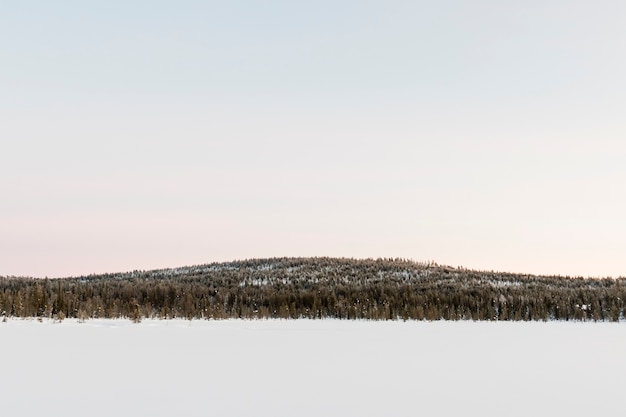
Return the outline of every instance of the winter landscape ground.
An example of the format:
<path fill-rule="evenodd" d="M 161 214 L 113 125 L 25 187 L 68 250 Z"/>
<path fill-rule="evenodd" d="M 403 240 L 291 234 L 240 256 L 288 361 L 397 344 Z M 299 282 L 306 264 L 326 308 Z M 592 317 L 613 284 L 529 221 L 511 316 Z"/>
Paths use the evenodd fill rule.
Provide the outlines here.
<path fill-rule="evenodd" d="M 3 415 L 20 416 L 246 416 L 497 416 L 559 415 L 564 416 L 619 415 L 626 410 L 623 393 L 626 370 L 626 327 L 625 323 L 553 322 L 390 321 L 290 320 L 145 320 L 138 324 L 125 320 L 92 319 L 85 322 L 11 319 L 0 325 L 2 363 L 0 393 Z"/>
<path fill-rule="evenodd" d="M 626 1 L 390 1 L 102 1 L 0 1 L 0 417 L 266 417 L 432 417 L 583 417 L 626 416 L 626 192 L 626 125 L 624 117 L 626 98 Z"/>

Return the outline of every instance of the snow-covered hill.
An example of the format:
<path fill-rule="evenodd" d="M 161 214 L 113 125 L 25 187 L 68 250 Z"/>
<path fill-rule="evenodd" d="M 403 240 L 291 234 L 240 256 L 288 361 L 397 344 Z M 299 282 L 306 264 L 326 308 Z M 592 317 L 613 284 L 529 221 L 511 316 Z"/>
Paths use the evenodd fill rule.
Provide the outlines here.
<path fill-rule="evenodd" d="M 142 271 L 46 280 L 10 278 L 0 278 L 0 313 L 10 317 L 77 318 L 108 318 L 129 317 L 139 320 L 146 318 L 327 318 L 393 320 L 397 319 L 436 320 L 574 320 L 619 321 L 624 319 L 626 292 L 626 278 L 587 279 L 553 276 L 538 276 L 487 271 L 478 271 L 398 259 L 359 260 L 340 258 L 276 258 L 251 260 L 149 271 Z"/>

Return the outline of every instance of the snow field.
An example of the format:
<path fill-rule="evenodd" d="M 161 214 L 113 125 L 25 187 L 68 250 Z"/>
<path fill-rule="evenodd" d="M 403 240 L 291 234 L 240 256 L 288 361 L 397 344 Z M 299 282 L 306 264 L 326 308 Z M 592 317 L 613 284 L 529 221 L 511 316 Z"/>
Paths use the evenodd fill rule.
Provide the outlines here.
<path fill-rule="evenodd" d="M 70 320 L 59 323 L 14 319 L 0 325 L 0 400 L 2 415 L 21 416 L 318 416 L 497 416 L 560 415 L 565 416 L 626 415 L 624 394 L 626 369 L 626 325 L 622 323 L 539 322 L 379 322 L 324 320 L 211 321 L 145 320 L 138 325 L 126 320 L 90 320 L 84 323 Z"/>

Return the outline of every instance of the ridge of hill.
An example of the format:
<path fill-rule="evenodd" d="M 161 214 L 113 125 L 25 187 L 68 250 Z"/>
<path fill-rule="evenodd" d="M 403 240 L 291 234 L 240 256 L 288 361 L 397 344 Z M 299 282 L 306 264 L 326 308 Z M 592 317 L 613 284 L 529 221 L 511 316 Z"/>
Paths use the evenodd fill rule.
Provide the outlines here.
<path fill-rule="evenodd" d="M 0 278 L 0 314 L 6 317 L 91 318 L 130 318 L 136 321 L 146 318 L 224 319 L 229 318 L 302 318 L 452 320 L 586 320 L 617 321 L 624 320 L 624 301 L 626 297 L 626 278 L 591 278 L 530 275 L 488 271 L 478 271 L 400 259 L 323 258 L 284 258 L 254 259 L 156 270 L 94 275 L 66 278 L 42 279 L 7 277 Z"/>

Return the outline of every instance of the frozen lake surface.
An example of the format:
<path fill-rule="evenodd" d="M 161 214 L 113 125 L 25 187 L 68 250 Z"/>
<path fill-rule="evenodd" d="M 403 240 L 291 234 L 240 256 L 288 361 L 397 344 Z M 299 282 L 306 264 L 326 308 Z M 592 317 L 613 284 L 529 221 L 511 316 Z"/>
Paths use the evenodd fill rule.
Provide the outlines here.
<path fill-rule="evenodd" d="M 59 323 L 14 319 L 0 325 L 0 401 L 3 416 L 291 416 L 545 416 L 626 415 L 626 323 L 537 322 L 362 322 L 329 320 L 267 321 L 169 321 L 145 320 L 138 325 L 126 320 L 90 320 L 84 323 L 69 320 Z"/>

